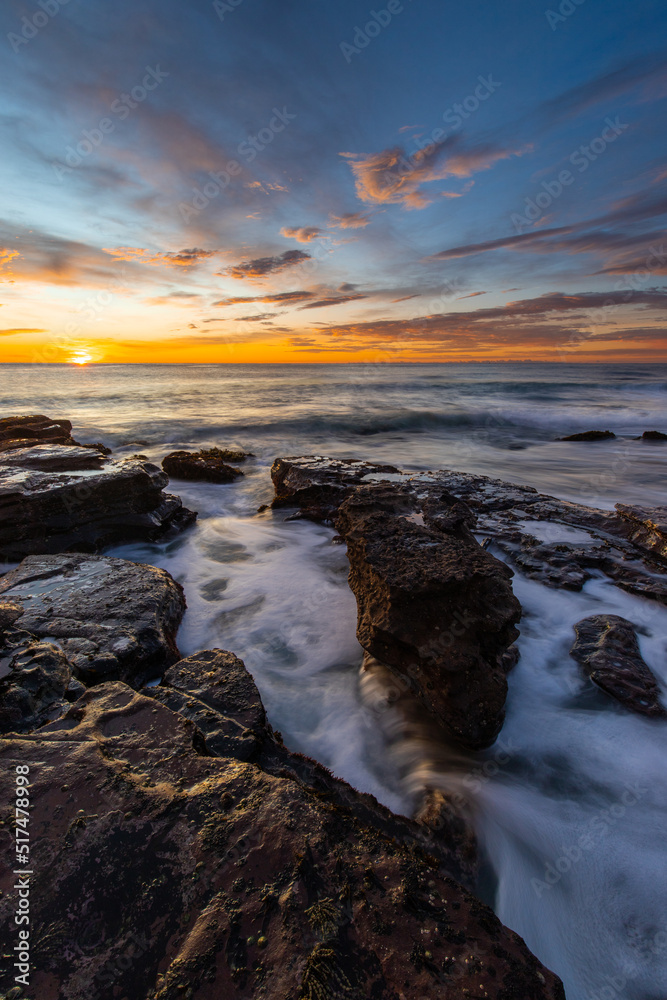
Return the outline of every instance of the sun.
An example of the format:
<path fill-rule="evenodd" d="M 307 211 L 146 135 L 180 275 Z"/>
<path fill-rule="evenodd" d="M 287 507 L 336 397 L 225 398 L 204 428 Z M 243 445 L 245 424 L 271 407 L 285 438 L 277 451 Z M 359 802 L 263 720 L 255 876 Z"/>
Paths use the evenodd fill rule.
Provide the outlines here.
<path fill-rule="evenodd" d="M 93 360 L 93 356 L 90 354 L 83 351 L 78 351 L 68 359 L 68 363 L 72 364 L 81 365 L 85 365 Z"/>

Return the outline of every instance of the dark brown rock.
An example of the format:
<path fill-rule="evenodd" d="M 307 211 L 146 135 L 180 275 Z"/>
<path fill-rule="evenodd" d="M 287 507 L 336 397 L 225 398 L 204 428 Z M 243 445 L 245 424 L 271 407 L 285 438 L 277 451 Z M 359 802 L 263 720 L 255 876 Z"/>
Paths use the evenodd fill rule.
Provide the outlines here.
<path fill-rule="evenodd" d="M 645 431 L 638 440 L 653 442 L 662 442 L 667 441 L 667 434 L 655 430 L 650 431 Z"/>
<path fill-rule="evenodd" d="M 54 420 L 43 415 L 19 415 L 0 419 L 0 453 L 29 448 L 44 444 L 91 449 L 105 455 L 110 455 L 112 450 L 100 443 L 81 444 L 71 436 L 72 426 L 71 421 L 62 419 Z"/>
<path fill-rule="evenodd" d="M 10 656 L 6 675 L 0 679 L 0 732 L 31 731 L 60 715 L 68 708 L 67 691 L 72 678 L 71 665 L 64 652 L 54 644 L 43 642 L 31 642 Z"/>
<path fill-rule="evenodd" d="M 227 464 L 229 460 L 242 460 L 250 456 L 245 453 L 223 451 L 220 449 L 214 448 L 197 452 L 177 451 L 171 453 L 162 460 L 162 467 L 169 476 L 178 479 L 193 481 L 203 481 L 222 484 L 232 482 L 237 478 L 243 475 L 242 471 Z M 229 458 L 234 455 L 234 459 Z"/>
<path fill-rule="evenodd" d="M 145 689 L 144 693 L 159 700 L 162 704 L 192 720 L 204 736 L 207 751 L 217 756 L 233 756 L 241 760 L 249 760 L 257 756 L 266 728 L 266 715 L 257 688 L 241 660 L 231 653 L 217 649 L 198 653 L 180 661 L 168 669 L 159 687 Z"/>
<path fill-rule="evenodd" d="M 12 467 L 41 471 L 71 471 L 100 469 L 105 465 L 106 459 L 105 455 L 97 449 L 86 446 L 67 445 L 36 444 L 27 448 L 17 448 L 3 453 L 0 457 L 0 465 L 4 467 Z"/>
<path fill-rule="evenodd" d="M 590 431 L 580 432 L 557 439 L 558 440 L 568 442 L 588 442 L 614 439 L 617 436 L 612 432 L 608 430 L 602 431 L 592 430 Z"/>
<path fill-rule="evenodd" d="M 631 710 L 650 717 L 667 718 L 667 713 L 659 701 L 660 689 L 652 672 L 641 656 L 634 626 L 631 622 L 621 617 L 612 615 L 594 615 L 575 624 L 576 640 L 570 651 L 573 658 L 581 664 L 585 672 L 596 685 Z"/>
<path fill-rule="evenodd" d="M 153 540 L 168 533 L 182 530 L 195 520 L 196 514 L 184 508 L 179 498 L 162 492 L 169 478 L 153 464 L 138 461 L 110 462 L 93 474 L 73 471 L 57 472 L 27 468 L 23 459 L 21 466 L 2 463 L 0 455 L 0 559 L 17 561 L 30 554 L 70 551 L 97 551 L 105 546 L 135 540 Z M 65 449 L 56 456 L 59 449 L 48 448 L 53 460 L 58 461 Z M 73 448 L 76 464 L 82 459 L 82 449 Z M 92 465 L 99 461 L 96 452 L 92 452 Z"/>
<path fill-rule="evenodd" d="M 352 459 L 329 459 L 318 456 L 298 457 L 276 459 L 270 471 L 275 490 L 275 496 L 271 507 L 299 507 L 307 518 L 319 521 L 331 519 L 344 499 L 352 494 L 357 486 L 363 483 L 370 476 L 382 478 L 384 474 L 399 474 L 400 470 L 390 465 L 377 465 Z"/>
<path fill-rule="evenodd" d="M 113 677 L 142 682 L 159 673 L 180 658 L 174 638 L 186 606 L 182 589 L 165 570 L 116 558 L 80 555 L 29 556 L 17 568 L 0 578 L 0 595 L 3 601 L 19 605 L 23 613 L 13 621 L 13 628 L 39 639 L 58 643 L 67 657 L 76 676 L 90 685 Z"/>
<path fill-rule="evenodd" d="M 347 544 L 350 567 L 349 583 L 358 601 L 357 637 L 363 648 L 409 681 L 427 708 L 458 741 L 470 748 L 488 747 L 502 726 L 507 685 L 502 656 L 517 637 L 521 608 L 511 589 L 512 570 L 481 548 L 470 531 L 475 519 L 467 505 L 441 490 L 429 495 L 420 485 L 381 484 L 358 487 L 340 507 L 335 525 Z"/>
<path fill-rule="evenodd" d="M 0 451 L 42 443 L 70 445 L 75 443 L 71 435 L 72 425 L 69 420 L 54 420 L 43 415 L 17 415 L 0 419 Z"/>
<path fill-rule="evenodd" d="M 480 995 L 499 1000 L 565 1000 L 560 982 L 532 956 L 522 941 L 449 875 L 447 851 L 435 840 L 425 849 L 422 828 L 405 820 L 399 834 L 391 814 L 375 803 L 374 819 L 360 820 L 353 809 L 340 804 L 334 789 L 344 784 L 328 777 L 330 791 L 315 792 L 290 769 L 278 775 L 230 757 L 202 756 L 193 723 L 117 682 L 88 691 L 63 718 L 31 736 L 0 741 L 2 796 L 9 802 L 17 760 L 31 767 L 31 846 L 39 862 L 31 879 L 32 963 L 31 994 L 43 1000 L 182 1000 L 246 1000 L 250 997 L 282 998 L 403 997 Z M 16 906 L 15 876 L 6 865 L 0 880 L 0 919 L 9 926 Z M 10 965 L 0 973 L 0 991 L 15 985 Z M 345 785 L 352 806 L 364 798 Z"/>

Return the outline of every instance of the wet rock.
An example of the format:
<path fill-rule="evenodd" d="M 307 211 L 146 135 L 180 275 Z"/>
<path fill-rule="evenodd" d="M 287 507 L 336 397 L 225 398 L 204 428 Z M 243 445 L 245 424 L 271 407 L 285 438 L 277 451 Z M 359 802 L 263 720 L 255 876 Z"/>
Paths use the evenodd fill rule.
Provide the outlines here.
<path fill-rule="evenodd" d="M 399 834 L 392 814 L 380 807 L 360 821 L 354 806 L 367 798 L 329 776 L 329 787 L 345 786 L 350 806 L 340 805 L 335 792 L 316 792 L 297 776 L 299 757 L 281 776 L 230 757 L 202 756 L 193 723 L 116 682 L 89 690 L 61 719 L 28 737 L 0 740 L 2 795 L 9 802 L 15 760 L 31 761 L 31 843 L 41 862 L 31 879 L 31 920 L 40 931 L 31 941 L 31 991 L 42 1000 L 136 997 L 145 1000 L 212 1000 L 257 997 L 420 997 L 435 992 L 464 996 L 474 981 L 474 993 L 499 1000 L 512 996 L 527 1000 L 564 1000 L 561 983 L 531 955 L 524 943 L 450 876 L 447 850 L 436 839 L 424 847 L 424 828 L 404 820 Z M 6 866 L 0 878 L 0 918 L 9 924 L 16 906 L 13 874 Z M 12 988 L 14 971 L 7 964 L 0 974 L 0 991 Z"/>
<path fill-rule="evenodd" d="M 167 671 L 159 687 L 147 688 L 144 693 L 159 700 L 162 704 L 192 720 L 203 734 L 208 752 L 218 756 L 233 756 L 240 760 L 250 760 L 258 754 L 266 729 L 266 716 L 257 688 L 241 660 L 231 653 L 217 649 L 198 653 L 180 661 Z"/>
<path fill-rule="evenodd" d="M 19 415 L 0 419 L 0 452 L 7 452 L 17 449 L 24 449 L 47 443 L 54 446 L 62 446 L 92 449 L 104 455 L 110 455 L 112 450 L 100 443 L 81 444 L 71 436 L 72 426 L 71 421 L 62 419 L 54 420 L 43 415 Z"/>
<path fill-rule="evenodd" d="M 512 570 L 481 548 L 471 532 L 475 517 L 465 504 L 441 490 L 429 493 L 419 484 L 380 484 L 357 487 L 340 508 L 335 526 L 346 541 L 350 566 L 349 584 L 357 599 L 358 613 L 357 638 L 364 649 L 408 680 L 418 696 L 450 734 L 466 747 L 478 749 L 489 745 L 497 735 L 503 722 L 507 682 L 502 657 L 517 637 L 521 608 L 511 589 Z"/>
<path fill-rule="evenodd" d="M 170 477 L 192 481 L 203 481 L 222 484 L 232 482 L 244 473 L 226 463 L 231 460 L 241 461 L 248 457 L 249 453 L 225 451 L 215 448 L 197 452 L 176 451 L 169 454 L 162 461 L 162 468 Z"/>
<path fill-rule="evenodd" d="M 4 464 L 0 455 L 0 558 L 16 562 L 29 554 L 71 551 L 96 551 L 105 546 L 133 540 L 152 540 L 168 533 L 182 530 L 195 521 L 196 515 L 183 506 L 179 498 L 162 492 L 168 481 L 167 475 L 150 463 L 134 461 L 109 462 L 101 469 L 91 472 L 53 472 L 26 466 L 21 455 L 22 466 Z M 81 449 L 71 448 L 76 453 L 75 462 L 80 463 Z M 51 448 L 59 453 L 53 460 L 61 461 L 61 450 Z"/>
<path fill-rule="evenodd" d="M 77 678 L 89 685 L 112 677 L 142 682 L 159 673 L 179 658 L 175 638 L 185 607 L 182 589 L 164 570 L 115 558 L 80 555 L 28 556 L 17 568 L 0 578 L 0 598 L 22 607 L 21 616 L 13 621 L 13 627 L 39 639 L 57 643 L 67 657 Z"/>
<path fill-rule="evenodd" d="M 585 672 L 596 685 L 631 710 L 650 717 L 667 718 L 667 713 L 659 701 L 660 689 L 652 672 L 641 656 L 634 626 L 631 622 L 621 617 L 612 615 L 594 615 L 575 624 L 576 640 L 570 651 L 574 659 L 581 664 Z"/>
<path fill-rule="evenodd" d="M 22 607 L 17 601 L 8 601 L 4 599 L 0 601 L 0 649 L 4 644 L 8 635 L 14 624 L 21 616 L 23 612 Z"/>
<path fill-rule="evenodd" d="M 53 420 L 43 415 L 17 415 L 0 419 L 0 451 L 24 447 L 45 442 L 53 444 L 70 445 L 76 444 L 71 436 L 72 425 L 69 420 Z"/>
<path fill-rule="evenodd" d="M 3 453 L 0 459 L 1 466 L 46 471 L 64 471 L 101 469 L 106 461 L 105 455 L 98 450 L 87 446 L 38 444 L 28 448 L 19 448 Z"/>
<path fill-rule="evenodd" d="M 667 441 L 667 434 L 655 430 L 650 431 L 645 431 L 638 440 L 653 442 L 662 442 Z"/>
<path fill-rule="evenodd" d="M 631 541 L 641 549 L 662 560 L 667 560 L 667 507 L 645 507 L 617 504 L 616 509 L 629 527 Z"/>
<path fill-rule="evenodd" d="M 608 430 L 603 431 L 595 430 L 580 432 L 557 439 L 558 440 L 568 442 L 585 442 L 607 440 L 613 439 L 617 436 L 612 432 Z"/>
<path fill-rule="evenodd" d="M 384 474 L 400 474 L 400 470 L 390 465 L 377 465 L 352 459 L 329 459 L 318 456 L 275 459 L 271 471 L 271 476 L 275 489 L 275 497 L 271 506 L 275 508 L 288 507 L 299 507 L 307 518 L 318 521 L 330 520 L 344 499 L 369 477 L 382 478 Z"/>
<path fill-rule="evenodd" d="M 60 714 L 68 707 L 67 691 L 71 681 L 71 665 L 64 652 L 53 643 L 31 642 L 8 658 L 7 674 L 0 679 L 0 733 L 34 730 Z"/>

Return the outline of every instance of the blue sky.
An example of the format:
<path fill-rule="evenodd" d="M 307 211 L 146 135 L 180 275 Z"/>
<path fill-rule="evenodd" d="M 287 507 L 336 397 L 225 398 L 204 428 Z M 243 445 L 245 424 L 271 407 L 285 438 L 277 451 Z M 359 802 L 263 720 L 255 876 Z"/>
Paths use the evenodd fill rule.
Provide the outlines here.
<path fill-rule="evenodd" d="M 393 0 L 373 6 L 349 0 L 251 0 L 116 2 L 42 0 L 42 4 L 6 1 L 2 14 L 3 209 L 0 224 L 2 295 L 0 354 L 6 360 L 293 360 L 526 358 L 580 360 L 666 357 L 664 252 L 667 13 L 662 4 L 564 0 L 554 5 L 522 0 L 509 4 Z"/>

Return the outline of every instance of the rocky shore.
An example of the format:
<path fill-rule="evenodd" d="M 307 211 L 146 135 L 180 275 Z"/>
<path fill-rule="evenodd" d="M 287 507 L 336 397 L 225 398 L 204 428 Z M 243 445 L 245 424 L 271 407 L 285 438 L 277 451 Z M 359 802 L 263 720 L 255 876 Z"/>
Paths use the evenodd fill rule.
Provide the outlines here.
<path fill-rule="evenodd" d="M 465 817 L 441 794 L 427 788 L 415 819 L 397 816 L 308 758 L 287 749 L 272 728 L 253 678 L 233 652 L 212 648 L 181 659 L 176 640 L 187 596 L 166 571 L 99 554 L 113 542 L 174 534 L 195 520 L 178 498 L 165 492 L 167 474 L 141 457 L 116 462 L 103 448 L 75 443 L 69 422 L 31 416 L 0 421 L 0 556 L 19 565 L 0 576 L 0 720 L 3 804 L 12 801 L 15 766 L 29 766 L 31 786 L 31 986 L 17 994 L 11 960 L 1 964 L 0 991 L 27 1000 L 288 1000 L 417 1000 L 422 997 L 563 1000 L 562 984 L 476 896 L 478 872 L 474 838 Z M 276 459 L 272 471 L 275 516 L 302 517 L 332 525 L 346 544 L 358 612 L 357 631 L 368 670 L 383 671 L 426 712 L 444 743 L 472 753 L 493 743 L 503 723 L 508 673 L 516 661 L 521 607 L 512 590 L 512 568 L 551 587 L 578 590 L 597 571 L 627 591 L 667 604 L 667 510 L 620 506 L 614 514 L 556 500 L 524 487 L 452 471 L 410 476 L 391 466 L 310 457 Z M 579 622 L 571 651 L 586 678 L 617 703 L 662 725 L 664 694 L 639 652 L 634 623 L 611 616 Z M 228 451 L 185 454 L 189 478 L 225 482 Z M 0 882 L 0 918 L 14 936 L 15 875 L 7 871 Z M 14 817 L 4 805 L 1 826 L 12 837 Z"/>

